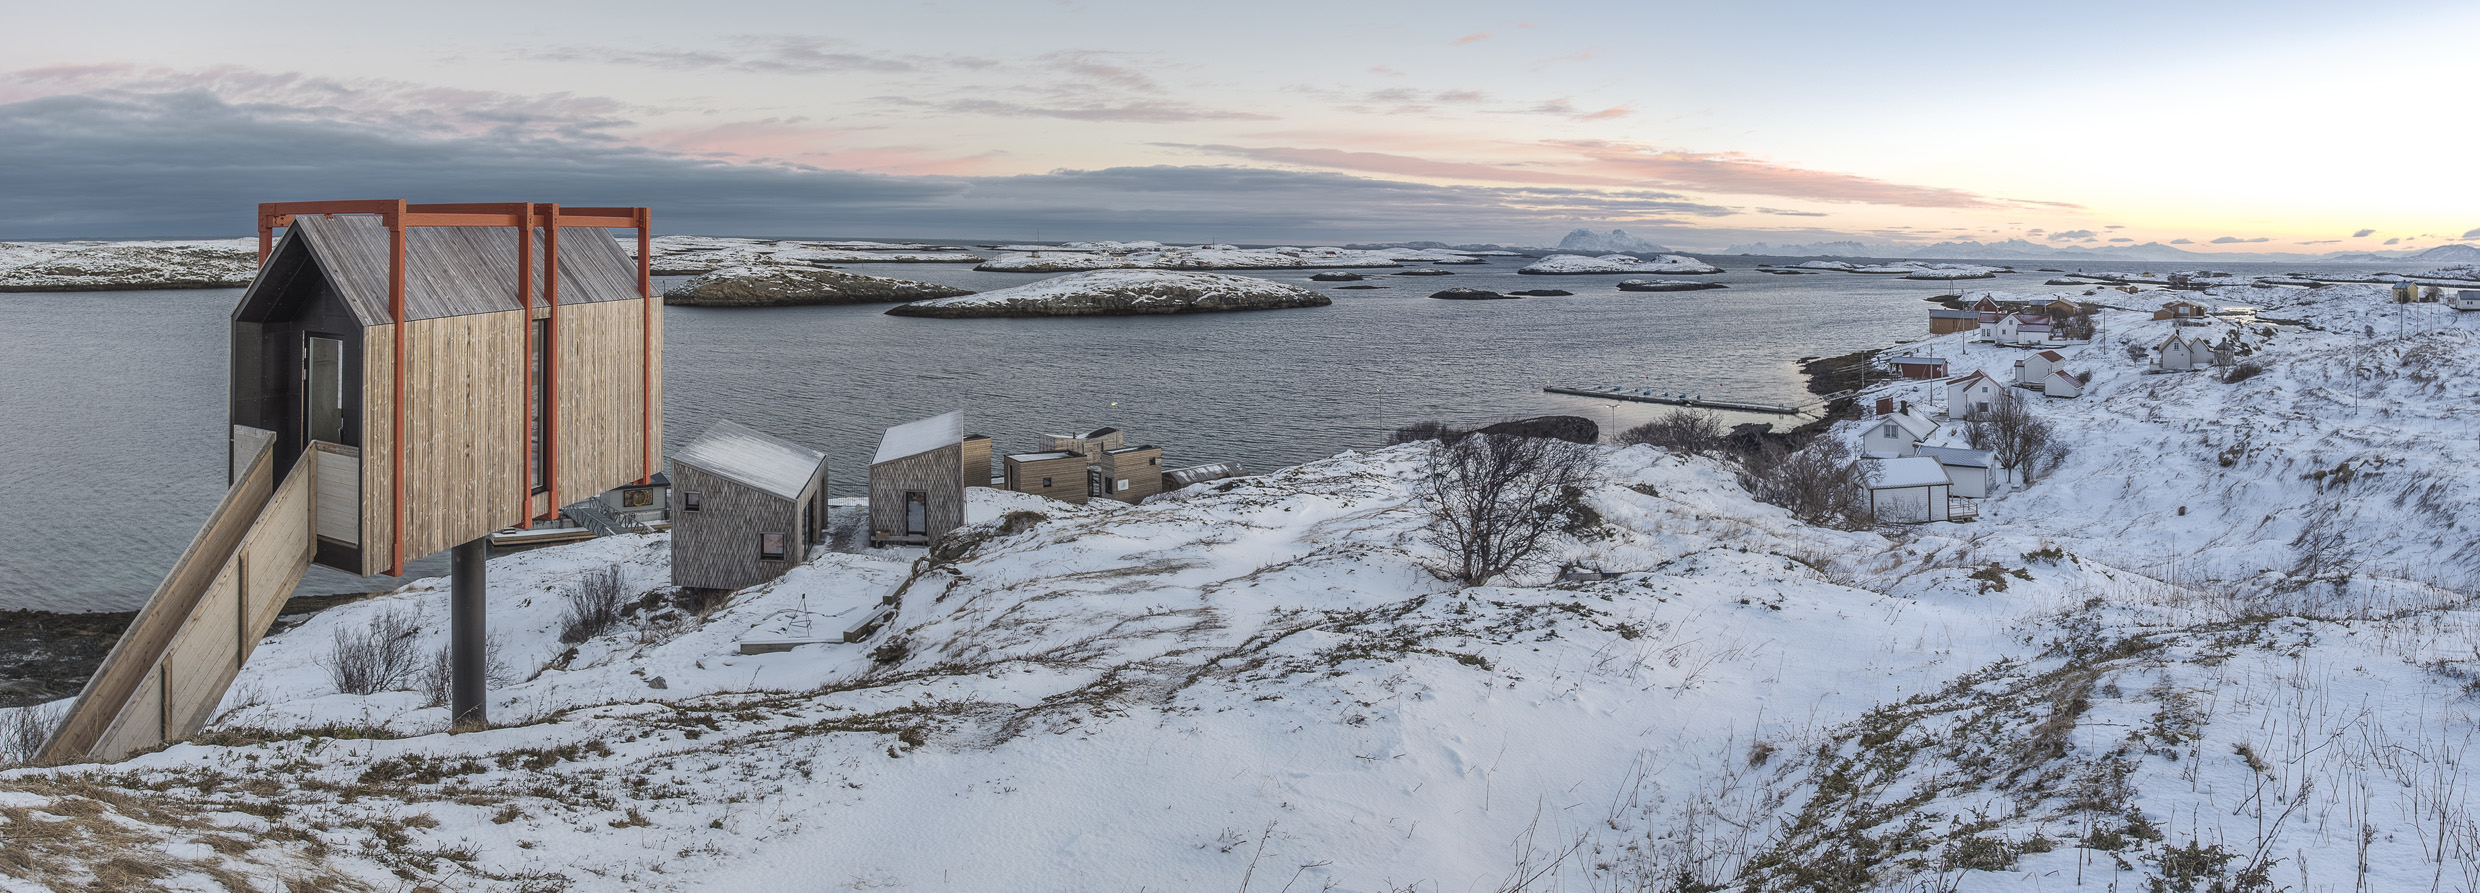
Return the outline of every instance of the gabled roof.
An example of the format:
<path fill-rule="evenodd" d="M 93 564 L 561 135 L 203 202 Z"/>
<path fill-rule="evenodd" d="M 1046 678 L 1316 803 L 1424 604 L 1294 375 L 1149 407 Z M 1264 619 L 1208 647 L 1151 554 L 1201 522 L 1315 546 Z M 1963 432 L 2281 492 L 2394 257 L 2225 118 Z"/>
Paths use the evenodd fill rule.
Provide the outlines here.
<path fill-rule="evenodd" d="M 519 309 L 517 282 L 518 249 L 514 227 L 417 226 L 405 228 L 405 313 L 408 321 Z M 389 299 L 390 235 L 378 217 L 354 215 L 295 217 L 276 251 L 306 251 L 363 325 L 385 325 L 395 321 Z M 639 299 L 636 264 L 605 230 L 595 227 L 560 227 L 560 301 L 561 305 Z M 241 302 L 245 307 L 266 288 L 281 287 L 261 279 L 252 283 Z M 533 292 L 538 303 L 546 296 L 538 265 Z M 534 233 L 536 264 L 545 253 L 543 233 Z"/>
<path fill-rule="evenodd" d="M 2073 383 L 2079 388 L 2083 385 L 2083 381 L 2067 371 L 2061 369 L 2052 371 L 2052 378 L 2064 378 Z"/>
<path fill-rule="evenodd" d="M 2184 347 L 2190 343 L 2179 334 L 2174 331 L 2168 338 L 2155 347 L 2158 349 L 2164 349 L 2168 348 L 2174 344 Z"/>
<path fill-rule="evenodd" d="M 1938 425 L 1933 421 L 1909 412 L 1886 415 L 1888 421 L 1901 427 L 1909 438 L 1915 441 L 1922 439 L 1935 432 Z"/>
<path fill-rule="evenodd" d="M 2045 350 L 2038 353 L 2037 355 L 2053 363 L 2063 362 L 2066 358 L 2061 354 L 2053 350 Z"/>
<path fill-rule="evenodd" d="M 1973 309 L 1978 310 L 1989 310 L 1994 311 L 2002 309 L 1991 297 L 1984 295 L 1980 300 L 1973 305 Z"/>
<path fill-rule="evenodd" d="M 1876 460 L 1878 473 L 1875 480 L 1868 485 L 1870 489 L 1879 489 L 1952 484 L 1951 480 L 1938 459 L 1922 456 Z"/>
<path fill-rule="evenodd" d="M 963 438 L 962 414 L 960 410 L 907 423 L 887 429 L 872 464 L 879 464 L 927 452 L 954 444 L 960 444 Z"/>
<path fill-rule="evenodd" d="M 1995 386 L 2002 386 L 1984 371 L 1977 370 L 1967 375 L 1947 380 L 1948 385 L 1967 385 L 1975 379 L 1986 381 Z"/>
<path fill-rule="evenodd" d="M 1939 447 L 1922 445 L 1915 448 L 1920 456 L 1935 459 L 1942 465 L 1949 466 L 1989 468 L 1992 460 L 1990 451 L 1955 447 Z"/>
<path fill-rule="evenodd" d="M 815 477 L 819 465 L 826 460 L 823 452 L 812 450 L 729 421 L 717 423 L 689 445 L 671 455 L 673 463 L 687 465 L 787 499 L 796 499 Z"/>
<path fill-rule="evenodd" d="M 1968 309 L 1953 310 L 1940 308 L 1930 310 L 1930 317 L 1934 319 L 1977 319 L 1979 315 L 1976 311 Z"/>
<path fill-rule="evenodd" d="M 1087 432 L 1081 435 L 1079 439 L 1093 440 L 1097 439 L 1101 439 L 1111 434 L 1119 433 L 1119 429 L 1112 427 L 1102 427 Z"/>

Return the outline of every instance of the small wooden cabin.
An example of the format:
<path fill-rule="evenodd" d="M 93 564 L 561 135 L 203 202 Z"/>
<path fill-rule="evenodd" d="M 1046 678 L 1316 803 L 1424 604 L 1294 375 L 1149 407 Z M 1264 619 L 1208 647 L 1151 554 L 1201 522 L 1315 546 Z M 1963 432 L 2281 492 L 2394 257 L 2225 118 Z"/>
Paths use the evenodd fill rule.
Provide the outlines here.
<path fill-rule="evenodd" d="M 289 467 L 314 441 L 339 446 L 320 455 L 322 481 L 358 481 L 358 487 L 319 486 L 315 563 L 355 574 L 400 574 L 404 563 L 504 529 L 554 517 L 563 504 L 627 484 L 649 482 L 661 459 L 662 317 L 644 260 L 650 214 L 643 208 L 564 209 L 552 204 L 414 205 L 395 200 L 266 204 L 259 209 L 262 268 L 232 315 L 230 414 L 236 467 L 258 443 L 273 441 L 277 468 Z M 637 229 L 640 256 L 633 260 L 606 231 L 614 226 Z"/>
<path fill-rule="evenodd" d="M 1162 488 L 1162 449 L 1151 444 L 1105 451 L 1093 468 L 1099 475 L 1091 480 L 1099 483 L 1101 491 L 1098 495 L 1133 504 L 1160 492 Z"/>
<path fill-rule="evenodd" d="M 1949 377 L 1949 361 L 1943 358 L 1927 357 L 1899 357 L 1891 360 L 1890 365 L 1901 378 L 1919 380 L 1937 379 Z"/>
<path fill-rule="evenodd" d="M 1007 490 L 1041 496 L 1075 504 L 1084 504 L 1087 500 L 1087 459 L 1082 453 L 1056 450 L 1007 455 L 1003 460 L 1004 468 L 1003 486 Z"/>
<path fill-rule="evenodd" d="M 828 468 L 824 454 L 728 421 L 718 423 L 671 457 L 673 471 L 672 583 L 683 587 L 738 590 L 774 579 L 807 559 L 810 548 L 826 542 Z"/>
<path fill-rule="evenodd" d="M 888 428 L 870 467 L 869 496 L 870 541 L 872 545 L 927 545 L 964 524 L 964 439 L 961 410 Z"/>
<path fill-rule="evenodd" d="M 1876 472 L 1866 487 L 1870 512 L 1881 523 L 1918 523 L 1950 520 L 1948 499 L 1951 494 L 1952 482 L 1938 459 L 1915 456 L 1914 457 L 1871 460 Z"/>
<path fill-rule="evenodd" d="M 992 474 L 992 440 L 988 435 L 970 434 L 962 440 L 962 454 L 964 481 L 967 487 L 990 487 L 996 485 L 997 477 Z"/>
<path fill-rule="evenodd" d="M 1938 335 L 1978 329 L 1982 323 L 1982 314 L 1970 309 L 1941 309 L 1929 310 L 1929 334 Z"/>

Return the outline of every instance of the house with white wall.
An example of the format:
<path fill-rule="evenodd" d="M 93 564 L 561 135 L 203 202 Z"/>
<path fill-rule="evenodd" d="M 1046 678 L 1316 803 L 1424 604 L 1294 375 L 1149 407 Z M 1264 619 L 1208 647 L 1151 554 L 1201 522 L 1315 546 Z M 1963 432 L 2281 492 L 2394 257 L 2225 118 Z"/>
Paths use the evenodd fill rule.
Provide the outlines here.
<path fill-rule="evenodd" d="M 2003 476 L 1993 474 L 1994 465 L 1991 451 L 1956 447 L 1923 446 L 1917 448 L 1918 456 L 1937 460 L 1951 482 L 1951 495 L 1971 499 L 1988 498 L 2003 485 Z"/>
<path fill-rule="evenodd" d="M 1999 399 L 2004 389 L 2003 385 L 1983 371 L 1976 371 L 1971 374 L 1947 381 L 1947 413 L 1950 418 L 1965 420 L 1981 418 Z"/>
<path fill-rule="evenodd" d="M 2054 350 L 2044 350 L 2016 361 L 2014 365 L 2016 385 L 2040 388 L 2049 378 L 2051 373 L 2060 367 L 2066 357 Z"/>
<path fill-rule="evenodd" d="M 2074 375 L 2062 369 L 2056 369 L 2051 372 L 2049 377 L 2041 383 L 2041 388 L 2045 396 L 2056 398 L 2075 398 L 2081 396 L 2085 383 Z"/>
<path fill-rule="evenodd" d="M 1878 457 L 1902 457 L 1914 455 L 1917 444 L 1931 436 L 1938 429 L 1938 423 L 1915 411 L 1907 411 L 1883 415 L 1872 421 L 1862 430 L 1862 451 L 1864 455 Z"/>
<path fill-rule="evenodd" d="M 2151 366 L 2155 371 L 2168 372 L 2191 371 L 2207 367 L 2212 363 L 2213 355 L 2210 345 L 2200 338 L 2192 340 L 2174 332 L 2170 337 L 2155 347 Z"/>
<path fill-rule="evenodd" d="M 1951 494 L 1952 483 L 1941 463 L 1933 458 L 1914 456 L 1870 461 L 1875 467 L 1867 491 L 1868 506 L 1874 517 L 1881 523 L 1919 523 L 1950 520 L 1948 498 Z"/>

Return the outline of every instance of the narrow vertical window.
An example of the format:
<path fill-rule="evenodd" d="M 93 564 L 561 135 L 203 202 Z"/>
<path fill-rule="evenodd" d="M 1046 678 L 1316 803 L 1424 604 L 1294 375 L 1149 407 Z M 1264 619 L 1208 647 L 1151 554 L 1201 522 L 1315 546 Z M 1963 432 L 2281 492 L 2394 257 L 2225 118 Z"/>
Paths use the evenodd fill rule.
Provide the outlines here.
<path fill-rule="evenodd" d="M 549 402 L 548 368 L 545 356 L 549 320 L 533 320 L 529 329 L 532 391 L 528 396 L 528 408 L 530 435 L 530 485 L 534 493 L 547 492 L 546 474 L 548 462 L 545 409 Z M 690 511 L 695 511 L 696 494 L 690 494 Z"/>
<path fill-rule="evenodd" d="M 917 536 L 926 536 L 928 532 L 926 493 L 922 491 L 906 491 L 905 496 L 905 530 L 908 535 Z"/>
<path fill-rule="evenodd" d="M 782 533 L 761 533 L 760 556 L 761 560 L 772 560 L 777 561 L 784 560 L 786 556 L 786 535 Z"/>
<path fill-rule="evenodd" d="M 344 443 L 344 430 L 343 343 L 341 339 L 311 334 L 306 340 L 304 374 L 304 436 L 307 441 Z"/>

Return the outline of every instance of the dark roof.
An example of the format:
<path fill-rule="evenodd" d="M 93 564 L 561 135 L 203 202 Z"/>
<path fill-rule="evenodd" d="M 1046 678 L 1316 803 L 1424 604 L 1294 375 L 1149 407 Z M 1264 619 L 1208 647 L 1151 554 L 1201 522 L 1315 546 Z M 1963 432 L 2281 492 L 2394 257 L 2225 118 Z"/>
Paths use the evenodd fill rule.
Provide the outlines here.
<path fill-rule="evenodd" d="M 507 227 L 408 227 L 405 232 L 405 308 L 408 321 L 518 309 L 516 235 Z M 348 216 L 298 216 L 282 238 L 286 249 L 298 242 L 311 250 L 319 268 L 364 325 L 385 325 L 393 321 L 388 295 L 389 234 L 378 217 Z M 564 305 L 638 299 L 636 264 L 604 229 L 590 227 L 560 227 L 560 303 Z M 544 292 L 539 271 L 535 274 L 535 300 L 542 300 Z M 536 257 L 544 255 L 543 235 L 534 234 Z"/>
<path fill-rule="evenodd" d="M 1081 439 L 1090 440 L 1103 438 L 1110 434 L 1119 433 L 1119 429 L 1112 427 L 1104 427 L 1089 431 L 1082 435 L 1076 439 Z"/>

